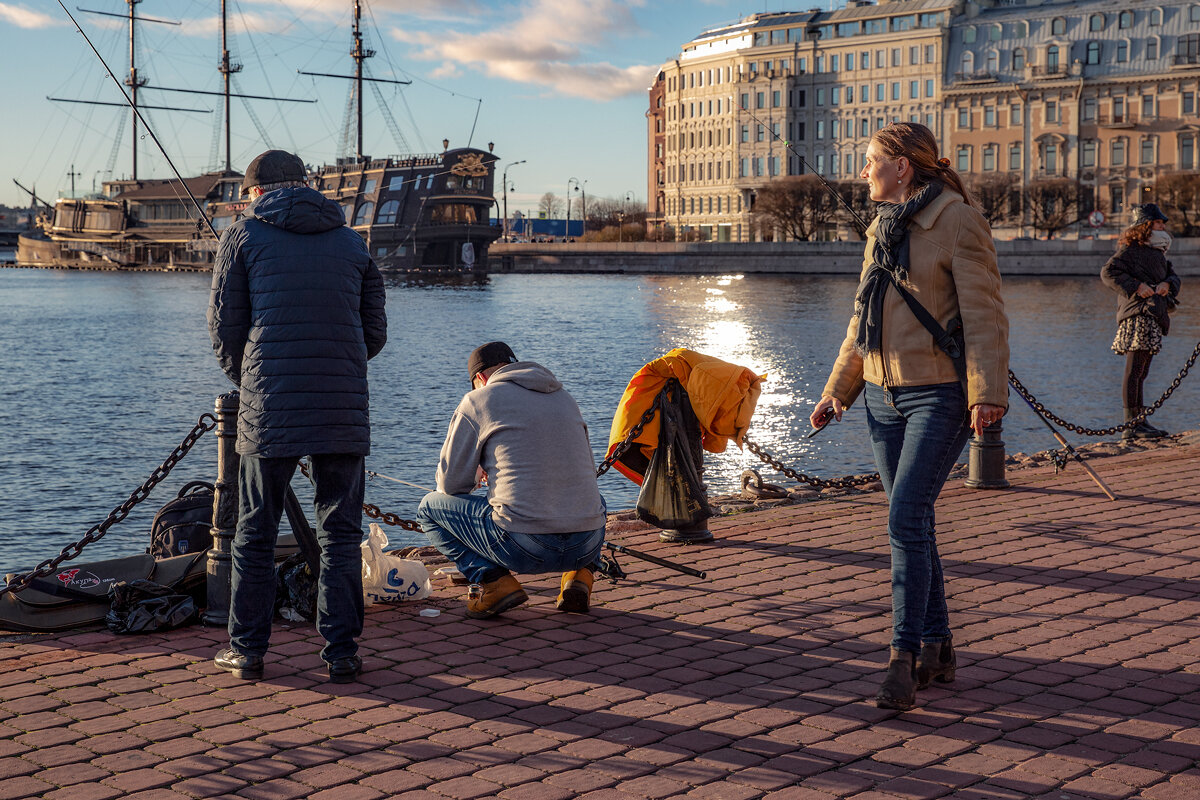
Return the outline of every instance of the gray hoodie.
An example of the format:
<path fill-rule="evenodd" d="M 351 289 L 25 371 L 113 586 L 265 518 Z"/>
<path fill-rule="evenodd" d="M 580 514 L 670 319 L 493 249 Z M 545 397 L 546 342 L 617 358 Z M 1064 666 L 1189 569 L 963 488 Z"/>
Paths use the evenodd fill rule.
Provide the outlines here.
<path fill-rule="evenodd" d="M 488 497 L 496 524 L 508 531 L 530 534 L 566 533 L 596 530 L 605 524 L 604 510 L 596 479 L 594 462 L 585 425 L 576 402 L 549 370 L 535 362 L 524 361 L 502 366 L 491 375 L 486 385 L 465 395 L 453 415 L 437 469 L 437 490 L 447 494 L 468 494 L 475 488 L 477 468 L 482 466 L 488 477 Z"/>

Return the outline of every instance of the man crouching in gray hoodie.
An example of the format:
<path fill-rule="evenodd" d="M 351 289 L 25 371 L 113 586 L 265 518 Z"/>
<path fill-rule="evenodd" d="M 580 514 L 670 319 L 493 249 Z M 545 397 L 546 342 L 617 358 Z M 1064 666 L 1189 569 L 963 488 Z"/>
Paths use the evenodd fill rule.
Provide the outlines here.
<path fill-rule="evenodd" d="M 462 398 L 452 417 L 437 469 L 437 491 L 427 495 L 420 504 L 417 517 L 432 544 L 453 561 L 469 583 L 466 616 L 477 619 L 491 617 L 524 603 L 529 598 L 511 572 L 530 574 L 563 571 L 556 608 L 570 612 L 586 612 L 605 534 L 606 507 L 598 489 L 593 458 L 584 421 L 575 400 L 548 369 L 532 361 L 519 361 L 504 342 L 491 342 L 473 350 L 467 362 L 473 389 Z M 487 498 L 471 493 L 487 484 Z"/>

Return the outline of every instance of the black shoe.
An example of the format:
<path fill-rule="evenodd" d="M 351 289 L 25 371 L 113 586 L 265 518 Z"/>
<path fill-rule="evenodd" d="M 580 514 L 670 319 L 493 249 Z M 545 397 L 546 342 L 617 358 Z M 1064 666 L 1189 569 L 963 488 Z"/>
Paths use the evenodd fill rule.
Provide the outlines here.
<path fill-rule="evenodd" d="M 353 683 L 362 672 L 362 659 L 356 655 L 327 662 L 329 679 L 331 683 Z"/>
<path fill-rule="evenodd" d="M 236 678 L 243 680 L 259 680 L 263 678 L 264 670 L 264 661 L 262 657 L 245 655 L 241 654 L 229 647 L 220 651 L 214 659 L 215 666 L 231 673 Z"/>
<path fill-rule="evenodd" d="M 885 677 L 875 699 L 878 708 L 908 711 L 915 705 L 917 686 L 917 677 L 915 661 L 915 654 L 892 649 Z"/>

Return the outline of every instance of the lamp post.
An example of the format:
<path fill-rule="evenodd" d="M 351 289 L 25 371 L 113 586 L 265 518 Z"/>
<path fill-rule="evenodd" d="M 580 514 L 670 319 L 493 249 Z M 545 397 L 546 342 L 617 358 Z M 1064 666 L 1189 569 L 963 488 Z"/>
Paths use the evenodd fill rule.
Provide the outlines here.
<path fill-rule="evenodd" d="M 579 189 L 579 182 L 577 178 L 572 177 L 568 179 L 566 191 L 566 228 L 564 232 L 564 243 L 569 239 L 569 228 L 571 201 L 571 187 L 573 183 L 578 191 Z"/>
<path fill-rule="evenodd" d="M 631 190 L 626 192 L 623 201 L 622 213 L 619 216 L 619 242 L 623 241 L 623 220 L 628 214 L 628 207 L 634 198 L 634 192 Z"/>
<path fill-rule="evenodd" d="M 507 242 L 509 233 L 508 228 L 507 199 L 508 184 L 507 177 L 507 169 L 512 166 L 526 163 L 525 159 L 512 162 L 505 166 L 502 172 L 503 194 L 503 210 L 504 216 L 502 228 L 503 232 L 503 241 Z"/>

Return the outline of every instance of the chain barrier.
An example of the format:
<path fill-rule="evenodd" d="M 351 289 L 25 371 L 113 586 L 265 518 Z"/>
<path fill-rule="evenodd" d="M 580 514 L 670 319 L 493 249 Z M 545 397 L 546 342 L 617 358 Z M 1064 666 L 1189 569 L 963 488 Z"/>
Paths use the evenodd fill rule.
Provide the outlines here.
<path fill-rule="evenodd" d="M 1009 382 L 1017 393 L 1041 415 L 1064 428 L 1083 435 L 1092 436 L 1108 436 L 1138 426 L 1162 406 L 1180 385 L 1200 356 L 1200 343 L 1197 343 L 1190 357 L 1162 396 L 1140 414 L 1121 424 L 1103 429 L 1093 429 L 1073 424 L 1064 420 L 1046 408 L 1019 380 L 1010 369 L 1008 375 Z"/>
<path fill-rule="evenodd" d="M 632 445 L 635 440 L 642 434 L 644 427 L 652 421 L 658 409 L 658 403 L 654 402 L 641 418 L 615 447 L 610 455 L 601 463 L 596 472 L 597 478 L 606 473 Z"/>
<path fill-rule="evenodd" d="M 853 488 L 870 484 L 879 480 L 879 473 L 857 476 L 850 476 L 832 479 L 820 479 L 796 471 L 788 467 L 776 458 L 765 451 L 747 437 L 742 440 L 749 451 L 765 463 L 771 466 L 784 475 L 800 483 L 805 483 L 815 488 L 835 488 L 842 489 Z"/>
<path fill-rule="evenodd" d="M 64 561 L 69 561 L 79 556 L 88 545 L 102 538 L 112 526 L 124 520 L 133 508 L 146 499 L 154 488 L 163 481 L 177 464 L 192 448 L 203 434 L 214 429 L 218 422 L 212 413 L 202 414 L 195 426 L 165 460 L 124 502 L 109 513 L 105 520 L 89 529 L 79 540 L 63 547 L 59 554 L 42 562 L 29 572 L 17 575 L 5 586 L 0 588 L 0 596 L 10 592 L 19 592 L 28 587 L 33 580 L 53 574 Z"/>
<path fill-rule="evenodd" d="M 400 527 L 401 529 L 413 532 L 423 532 L 423 529 L 417 521 L 405 519 L 394 513 L 382 511 L 377 505 L 363 502 L 362 507 L 363 511 L 367 517 L 380 521 L 390 526 Z M 308 463 L 302 459 L 299 463 L 300 471 L 305 477 L 311 480 Z"/>

